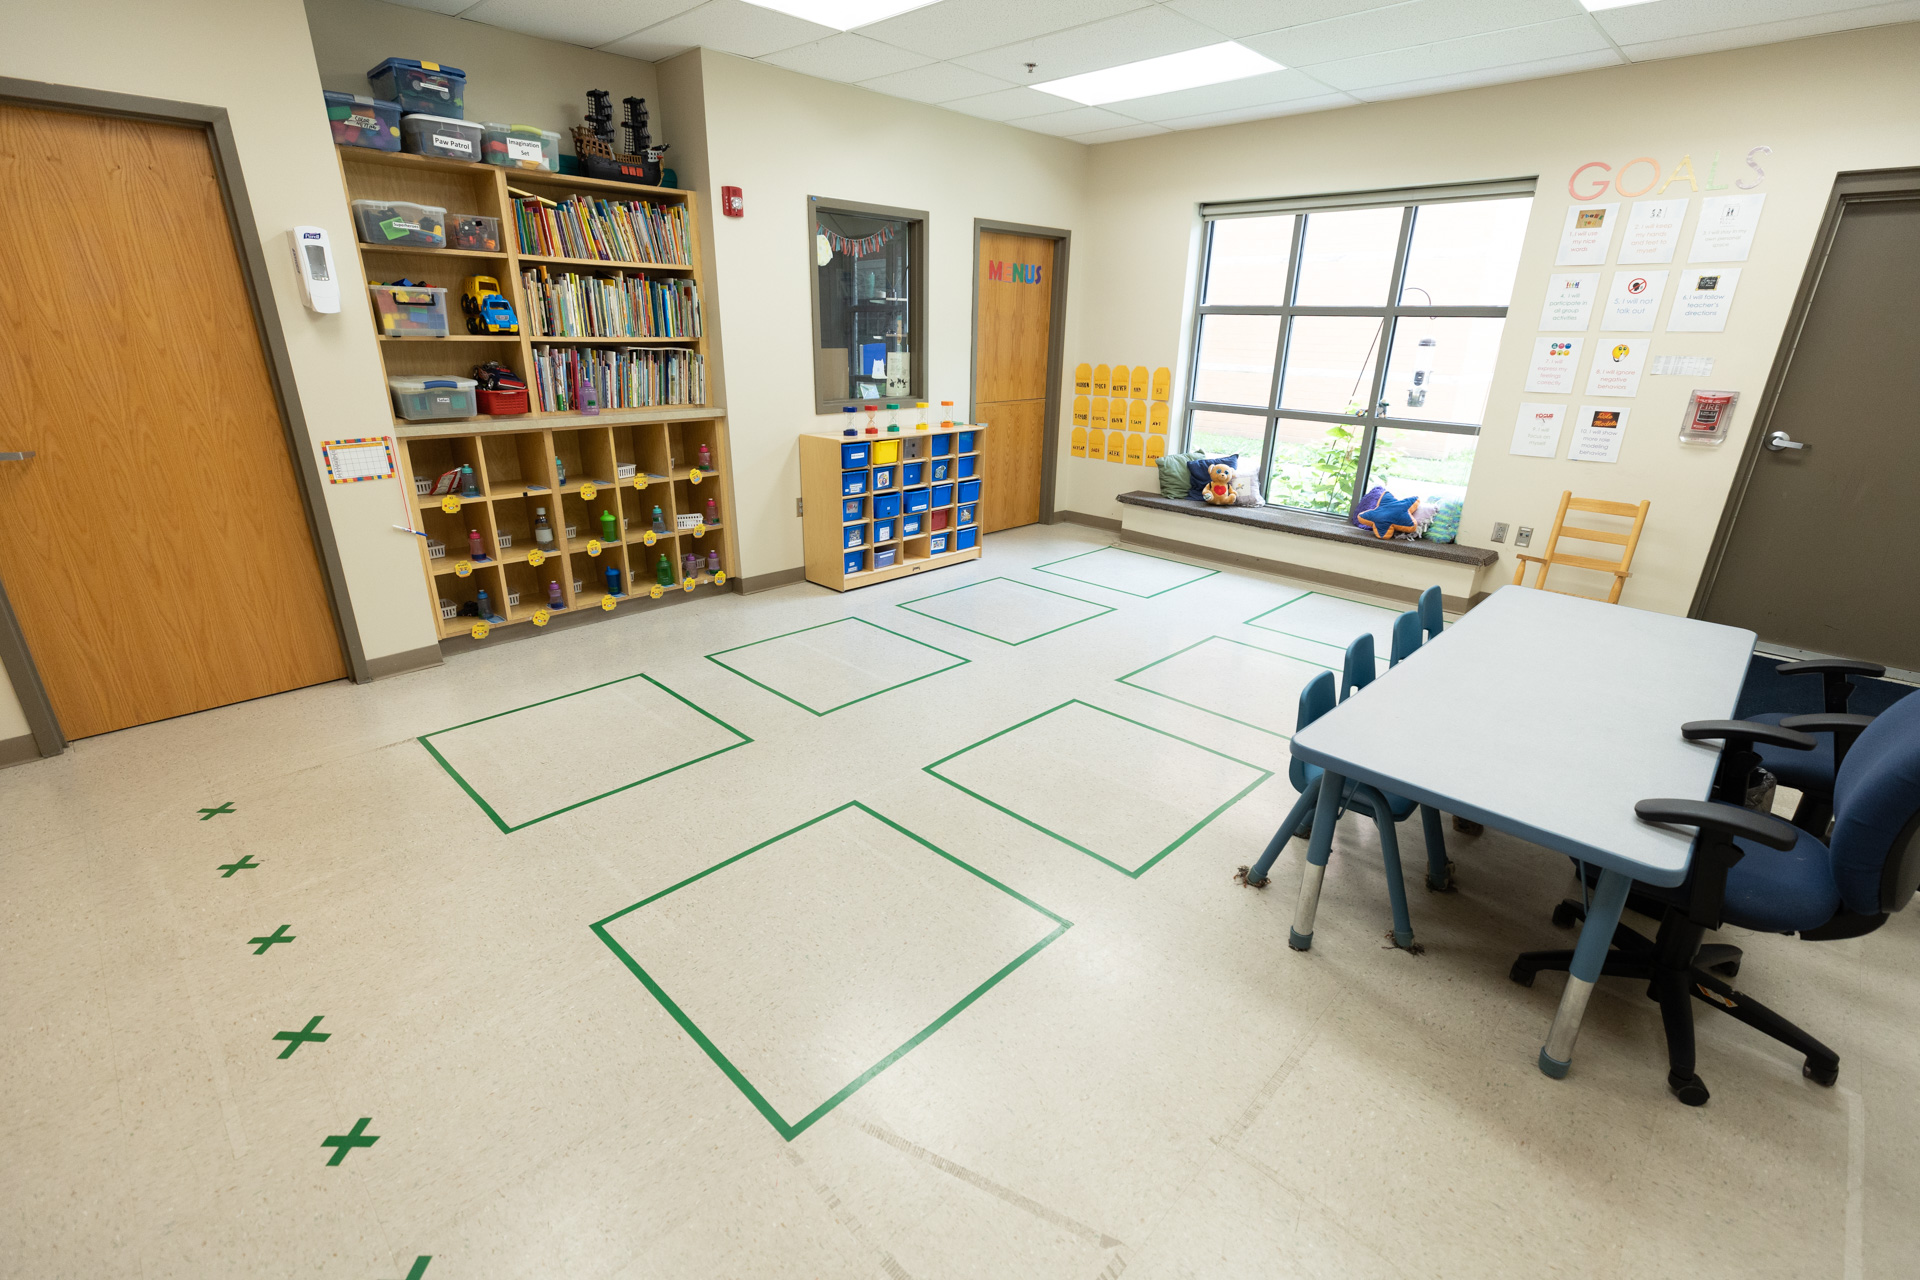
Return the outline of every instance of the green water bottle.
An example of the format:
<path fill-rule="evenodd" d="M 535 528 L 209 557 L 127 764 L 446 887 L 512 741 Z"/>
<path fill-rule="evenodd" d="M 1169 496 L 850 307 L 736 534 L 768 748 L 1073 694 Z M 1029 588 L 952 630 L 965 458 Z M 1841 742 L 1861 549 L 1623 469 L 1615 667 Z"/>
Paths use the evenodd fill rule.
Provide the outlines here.
<path fill-rule="evenodd" d="M 675 585 L 672 565 L 667 555 L 663 553 L 659 558 L 656 574 L 657 583 L 665 588 Z"/>
<path fill-rule="evenodd" d="M 600 520 L 602 531 L 602 541 L 606 543 L 617 543 L 619 539 L 618 523 L 616 517 L 608 510 L 603 508 Z"/>

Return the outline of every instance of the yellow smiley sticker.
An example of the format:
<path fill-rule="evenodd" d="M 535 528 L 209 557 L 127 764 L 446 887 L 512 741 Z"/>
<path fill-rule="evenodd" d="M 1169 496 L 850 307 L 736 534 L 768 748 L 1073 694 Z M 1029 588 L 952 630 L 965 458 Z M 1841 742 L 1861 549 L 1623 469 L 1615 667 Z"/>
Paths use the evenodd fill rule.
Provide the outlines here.
<path fill-rule="evenodd" d="M 456 563 L 454 567 L 454 571 L 459 578 L 467 578 L 472 573 L 473 567 L 469 561 L 461 560 Z"/>
<path fill-rule="evenodd" d="M 602 551 L 602 544 L 596 539 L 594 540 L 589 540 L 586 547 L 587 554 L 591 557 L 596 557 L 600 555 Z"/>
<path fill-rule="evenodd" d="M 632 481 L 632 487 L 636 490 L 644 490 L 647 486 L 647 477 L 645 473 L 636 473 Z"/>
<path fill-rule="evenodd" d="M 461 508 L 461 500 L 458 495 L 448 494 L 442 498 L 440 505 L 442 511 L 448 514 L 457 514 Z"/>
<path fill-rule="evenodd" d="M 697 528 L 693 531 L 693 535 L 696 540 L 700 539 L 704 536 L 705 528 L 706 527 L 702 526 Z"/>
<path fill-rule="evenodd" d="M 655 600 L 662 598 L 664 589 L 660 584 L 656 583 L 651 586 L 649 590 L 649 597 Z"/>
<path fill-rule="evenodd" d="M 546 557 L 546 553 L 539 549 L 535 548 L 528 551 L 527 562 L 530 566 L 537 567 L 543 563 Z"/>
<path fill-rule="evenodd" d="M 551 615 L 547 608 L 543 607 L 535 610 L 531 618 L 532 623 L 537 627 L 544 627 L 550 621 Z"/>
<path fill-rule="evenodd" d="M 584 483 L 580 486 L 579 495 L 583 500 L 592 500 L 595 496 L 597 491 L 595 485 L 591 483 Z"/>
<path fill-rule="evenodd" d="M 649 547 L 655 545 L 657 538 L 655 532 L 650 529 L 643 532 L 642 538 L 643 544 Z"/>
<path fill-rule="evenodd" d="M 689 593 L 695 590 L 697 583 L 695 577 L 688 577 L 683 581 L 682 586 L 683 591 Z"/>
<path fill-rule="evenodd" d="M 696 485 L 700 483 L 703 475 L 702 471 L 698 467 L 690 468 L 689 482 Z"/>
<path fill-rule="evenodd" d="M 473 639 L 480 640 L 486 639 L 490 632 L 490 624 L 486 621 L 482 620 L 473 623 L 470 633 Z"/>
<path fill-rule="evenodd" d="M 617 602 L 617 597 L 610 594 L 603 596 L 600 602 L 600 608 L 604 611 L 611 612 L 615 609 Z"/>
<path fill-rule="evenodd" d="M 726 574 L 724 570 L 714 572 L 712 580 L 715 586 L 723 586 L 726 581 Z"/>

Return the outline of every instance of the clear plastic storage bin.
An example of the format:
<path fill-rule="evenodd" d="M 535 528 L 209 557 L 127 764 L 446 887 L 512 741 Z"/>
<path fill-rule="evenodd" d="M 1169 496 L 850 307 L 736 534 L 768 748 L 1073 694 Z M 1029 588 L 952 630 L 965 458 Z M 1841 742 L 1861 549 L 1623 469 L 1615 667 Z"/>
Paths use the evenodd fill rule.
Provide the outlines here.
<path fill-rule="evenodd" d="M 558 133 L 533 126 L 484 122 L 483 127 L 483 159 L 488 163 L 511 168 L 557 171 L 560 137 Z"/>
<path fill-rule="evenodd" d="M 370 287 L 380 335 L 394 337 L 445 338 L 450 334 L 444 288 L 385 285 L 375 284 Z"/>
<path fill-rule="evenodd" d="M 428 114 L 409 114 L 399 121 L 404 149 L 407 153 L 475 162 L 479 162 L 482 133 L 480 125 L 455 118 Z"/>
<path fill-rule="evenodd" d="M 355 95 L 324 89 L 323 94 L 333 139 L 336 145 L 361 147 L 390 152 L 399 151 L 401 139 L 400 126 L 401 111 L 397 102 L 379 100 L 365 95 Z"/>
<path fill-rule="evenodd" d="M 476 413 L 474 391 L 477 385 L 474 379 L 456 376 L 433 377 L 423 376 L 396 376 L 388 378 L 396 411 L 401 418 L 412 421 L 463 418 L 472 417 Z"/>
<path fill-rule="evenodd" d="M 397 58 L 388 58 L 367 73 L 370 85 L 378 96 L 398 101 L 404 112 L 435 114 L 458 119 L 464 117 L 464 88 L 467 76 L 459 69 L 428 61 Z"/>
<path fill-rule="evenodd" d="M 361 240 L 367 244 L 438 249 L 446 247 L 445 208 L 388 200 L 355 200 L 350 203 Z"/>
<path fill-rule="evenodd" d="M 477 215 L 454 215 L 447 221 L 447 232 L 451 247 L 458 249 L 491 253 L 500 251 L 499 219 Z"/>

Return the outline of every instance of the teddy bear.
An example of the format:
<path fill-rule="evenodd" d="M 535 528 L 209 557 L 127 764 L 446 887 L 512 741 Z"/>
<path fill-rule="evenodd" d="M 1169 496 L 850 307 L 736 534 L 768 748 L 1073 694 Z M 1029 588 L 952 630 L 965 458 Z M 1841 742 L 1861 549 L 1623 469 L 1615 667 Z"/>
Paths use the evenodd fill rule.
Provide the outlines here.
<path fill-rule="evenodd" d="M 1210 505 L 1233 506 L 1237 499 L 1234 491 L 1235 469 L 1223 463 L 1215 463 L 1208 466 L 1209 481 L 1203 490 L 1203 500 Z"/>

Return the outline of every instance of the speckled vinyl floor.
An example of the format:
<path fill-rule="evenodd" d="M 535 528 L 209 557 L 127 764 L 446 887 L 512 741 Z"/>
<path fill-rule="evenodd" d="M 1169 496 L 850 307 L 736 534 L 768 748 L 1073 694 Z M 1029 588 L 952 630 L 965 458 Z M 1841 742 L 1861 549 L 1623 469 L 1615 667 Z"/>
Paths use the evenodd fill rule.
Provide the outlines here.
<path fill-rule="evenodd" d="M 1714 1099 L 1693 1111 L 1668 1098 L 1658 1010 L 1628 983 L 1602 983 L 1565 1082 L 1534 1067 L 1562 980 L 1507 981 L 1516 951 L 1570 945 L 1548 913 L 1572 885 L 1564 860 L 1497 833 L 1451 839 L 1461 891 L 1413 898 L 1420 957 L 1384 945 L 1388 911 L 1375 836 L 1351 817 L 1342 825 L 1310 954 L 1285 946 L 1303 843 L 1288 848 L 1263 893 L 1234 885 L 1294 798 L 1285 770 L 1296 690 L 1362 629 L 1383 635 L 1394 610 L 1262 576 L 1137 555 L 1068 526 L 995 535 L 980 562 L 841 596 L 806 585 L 690 605 L 480 650 L 375 686 L 328 685 L 84 741 L 64 757 L 0 772 L 0 1126 L 0 1275 L 38 1277 L 875 1277 L 1835 1277 L 1908 1277 L 1920 1239 L 1920 988 L 1913 979 L 1920 911 L 1850 943 L 1752 937 L 1740 985 L 1811 1028 L 1842 1055 L 1838 1087 L 1815 1087 L 1785 1048 L 1702 1010 L 1699 1067 Z M 1416 887 L 1425 847 L 1414 824 L 1402 841 Z M 1441 751 L 1446 725 L 1407 725 Z"/>

